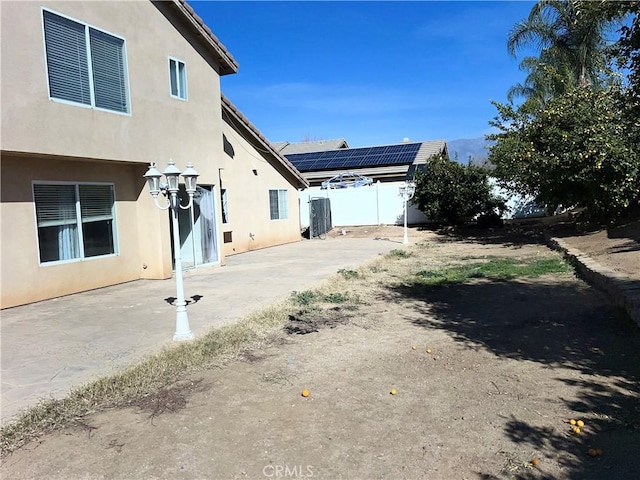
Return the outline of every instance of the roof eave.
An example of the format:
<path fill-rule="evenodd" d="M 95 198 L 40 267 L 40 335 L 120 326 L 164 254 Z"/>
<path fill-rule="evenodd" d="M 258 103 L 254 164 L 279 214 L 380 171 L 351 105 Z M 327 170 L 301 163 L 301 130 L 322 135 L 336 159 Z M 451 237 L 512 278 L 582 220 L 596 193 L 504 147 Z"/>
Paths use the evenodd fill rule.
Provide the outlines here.
<path fill-rule="evenodd" d="M 172 0 L 170 3 L 188 22 L 203 39 L 212 52 L 217 59 L 220 65 L 220 76 L 237 73 L 239 66 L 237 62 L 231 54 L 226 48 L 218 39 L 204 22 L 195 12 L 191 6 L 184 0 Z"/>

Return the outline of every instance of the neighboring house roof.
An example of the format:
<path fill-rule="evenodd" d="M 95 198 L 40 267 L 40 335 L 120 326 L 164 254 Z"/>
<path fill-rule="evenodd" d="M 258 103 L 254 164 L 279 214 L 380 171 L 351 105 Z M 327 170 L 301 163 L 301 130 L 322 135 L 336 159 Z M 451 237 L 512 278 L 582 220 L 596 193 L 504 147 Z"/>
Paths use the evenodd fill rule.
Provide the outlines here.
<path fill-rule="evenodd" d="M 449 157 L 448 147 L 445 140 L 435 140 L 431 141 L 427 141 L 423 142 L 414 162 L 414 165 L 422 164 L 426 164 L 426 160 L 430 157 L 437 154 L 441 153 Z"/>
<path fill-rule="evenodd" d="M 306 153 L 324 151 L 338 149 L 348 148 L 348 144 L 344 138 L 339 139 L 325 140 L 293 143 L 287 142 L 277 142 L 272 145 L 285 155 L 301 153 Z"/>
<path fill-rule="evenodd" d="M 285 146 L 289 144 L 288 142 L 271 142 L 272 146 L 278 151 L 282 151 L 282 150 Z"/>
<path fill-rule="evenodd" d="M 343 171 L 356 171 L 364 175 L 376 177 L 384 177 L 404 175 L 415 169 L 419 165 L 424 165 L 430 156 L 441 153 L 448 156 L 448 151 L 445 140 L 405 143 L 370 147 L 339 149 L 317 152 L 286 154 L 287 159 L 300 171 L 307 180 L 311 181 L 329 178 Z"/>
<path fill-rule="evenodd" d="M 237 72 L 239 66 L 237 62 L 227 49 L 218 39 L 204 22 L 195 12 L 191 6 L 184 0 L 156 1 L 151 0 L 158 9 L 169 8 L 178 13 L 186 22 L 187 27 L 191 29 L 197 38 L 201 39 L 220 66 L 220 76 Z"/>
<path fill-rule="evenodd" d="M 306 188 L 310 185 L 308 182 L 295 167 L 291 162 L 290 162 L 276 149 L 272 145 L 262 134 L 237 108 L 227 97 L 221 94 L 223 118 L 228 124 L 237 131 L 251 144 L 259 151 L 271 154 L 282 167 L 292 175 L 298 183 L 298 187 Z M 249 139 L 239 131 L 240 126 L 249 134 Z"/>

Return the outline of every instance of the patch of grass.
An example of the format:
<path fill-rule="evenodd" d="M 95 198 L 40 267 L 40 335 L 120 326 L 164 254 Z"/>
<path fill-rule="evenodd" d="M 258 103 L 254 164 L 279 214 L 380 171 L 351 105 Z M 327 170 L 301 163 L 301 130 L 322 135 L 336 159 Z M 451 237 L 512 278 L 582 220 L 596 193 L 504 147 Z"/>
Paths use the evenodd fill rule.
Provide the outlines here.
<path fill-rule="evenodd" d="M 437 246 L 433 241 L 429 240 L 419 240 L 421 241 L 417 242 L 416 246 L 420 248 L 432 248 Z"/>
<path fill-rule="evenodd" d="M 351 300 L 351 299 L 348 294 L 338 293 L 331 293 L 324 295 L 324 296 L 323 300 L 328 303 L 340 304 L 345 303 Z"/>
<path fill-rule="evenodd" d="M 387 257 L 394 258 L 408 258 L 412 256 L 412 253 L 405 250 L 399 249 L 394 249 L 392 250 L 386 254 Z"/>
<path fill-rule="evenodd" d="M 343 278 L 348 280 L 351 279 L 359 278 L 361 276 L 360 275 L 357 271 L 349 269 L 339 269 L 337 273 L 341 275 Z"/>
<path fill-rule="evenodd" d="M 308 306 L 320 300 L 321 295 L 317 292 L 310 290 L 299 292 L 293 291 L 290 298 L 295 305 Z"/>
<path fill-rule="evenodd" d="M 569 272 L 573 269 L 559 257 L 551 257 L 547 258 L 528 258 L 522 259 L 500 258 L 490 258 L 483 262 L 477 262 L 454 266 L 439 270 L 426 270 L 420 271 L 416 275 L 423 284 L 436 286 L 450 284 L 463 283 L 474 278 L 485 278 L 495 280 L 507 280 L 520 277 L 530 278 L 548 274 Z"/>
<path fill-rule="evenodd" d="M 341 304 L 356 300 L 348 294 L 337 292 L 324 293 L 312 290 L 309 290 L 301 292 L 293 292 L 290 298 L 293 304 L 299 306 L 308 307 L 318 303 L 326 303 Z"/>
<path fill-rule="evenodd" d="M 370 266 L 369 270 L 373 273 L 381 273 L 388 272 L 388 268 L 384 267 L 375 264 L 371 266 Z"/>

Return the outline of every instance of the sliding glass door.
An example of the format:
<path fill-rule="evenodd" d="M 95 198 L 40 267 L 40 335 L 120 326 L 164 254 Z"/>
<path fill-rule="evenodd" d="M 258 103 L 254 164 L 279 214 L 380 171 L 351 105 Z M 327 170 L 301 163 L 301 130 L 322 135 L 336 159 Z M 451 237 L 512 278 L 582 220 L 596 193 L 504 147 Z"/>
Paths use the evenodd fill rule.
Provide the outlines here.
<path fill-rule="evenodd" d="M 204 265 L 219 263 L 219 254 L 215 202 L 215 186 L 202 185 L 197 187 L 192 207 L 188 210 L 180 210 L 178 216 L 180 238 L 181 260 L 183 269 L 193 268 Z M 183 185 L 180 185 L 179 195 L 183 204 L 187 203 L 188 196 Z"/>

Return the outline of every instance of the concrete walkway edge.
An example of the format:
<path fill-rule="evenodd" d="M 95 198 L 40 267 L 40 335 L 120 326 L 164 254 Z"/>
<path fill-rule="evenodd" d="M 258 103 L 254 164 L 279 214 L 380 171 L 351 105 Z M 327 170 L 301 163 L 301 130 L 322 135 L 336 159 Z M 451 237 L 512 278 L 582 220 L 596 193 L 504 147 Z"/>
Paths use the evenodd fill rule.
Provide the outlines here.
<path fill-rule="evenodd" d="M 562 239 L 545 234 L 545 239 L 548 246 L 553 249 L 562 252 L 565 258 L 576 268 L 578 272 L 586 281 L 604 292 L 619 306 L 625 309 L 629 316 L 640 328 L 640 283 L 630 279 L 625 275 L 603 266 L 584 253 L 567 245 Z"/>

